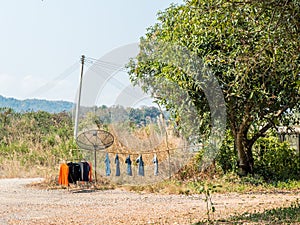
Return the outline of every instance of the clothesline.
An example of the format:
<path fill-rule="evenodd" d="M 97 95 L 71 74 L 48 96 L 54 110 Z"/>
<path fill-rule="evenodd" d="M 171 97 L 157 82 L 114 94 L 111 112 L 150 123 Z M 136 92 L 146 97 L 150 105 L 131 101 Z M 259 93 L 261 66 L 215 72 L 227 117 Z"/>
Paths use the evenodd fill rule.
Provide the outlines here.
<path fill-rule="evenodd" d="M 186 148 L 193 148 L 200 147 L 204 146 L 201 144 L 197 144 L 199 145 L 191 146 L 184 146 L 175 148 L 171 148 L 162 150 L 151 151 L 139 152 L 133 152 L 125 151 L 127 152 L 111 151 L 105 151 L 105 149 L 101 150 L 96 150 L 98 151 L 108 153 L 114 154 L 129 155 L 137 155 L 144 154 L 142 155 L 149 154 L 153 154 L 163 152 L 175 151 L 176 150 Z M 73 150 L 86 150 L 86 151 L 88 150 L 84 149 L 78 148 L 80 149 L 70 149 Z M 198 151 L 193 151 L 196 152 Z"/>
<path fill-rule="evenodd" d="M 69 186 L 70 182 L 75 184 L 79 181 L 92 181 L 92 166 L 90 162 L 86 162 L 72 163 L 74 162 L 66 163 L 62 163 L 60 166 L 58 182 L 60 185 Z M 138 165 L 138 171 L 137 176 L 145 176 L 144 169 L 144 164 L 145 166 L 143 159 L 141 154 L 135 161 Z M 105 161 L 104 159 L 106 176 L 111 176 L 111 161 L 108 154 L 106 153 Z M 132 169 L 132 161 L 129 155 L 124 162 L 127 164 L 127 169 L 126 174 L 129 176 L 133 176 Z M 114 162 L 116 167 L 115 176 L 121 176 L 120 161 L 118 154 L 116 154 Z M 158 174 L 158 160 L 155 154 L 153 159 L 154 169 L 154 175 L 157 176 Z M 95 175 L 95 181 L 96 179 L 96 173 Z"/>

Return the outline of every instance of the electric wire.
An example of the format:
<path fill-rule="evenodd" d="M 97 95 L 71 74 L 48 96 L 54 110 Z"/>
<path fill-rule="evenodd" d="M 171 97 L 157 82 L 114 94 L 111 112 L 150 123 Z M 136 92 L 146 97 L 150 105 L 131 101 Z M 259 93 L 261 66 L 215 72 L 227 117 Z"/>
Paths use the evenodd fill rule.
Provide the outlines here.
<path fill-rule="evenodd" d="M 107 74 L 111 74 L 105 81 L 105 82 L 110 84 L 119 89 L 124 91 L 122 92 L 133 98 L 140 97 L 135 95 L 130 91 L 127 89 L 126 88 L 129 84 L 127 85 L 120 81 L 119 79 L 115 78 L 116 74 L 120 72 L 125 72 L 127 71 L 123 69 L 121 69 L 125 67 L 118 66 L 120 67 L 116 68 L 115 66 L 116 64 L 105 62 L 106 63 L 95 65 L 98 67 L 94 67 L 93 64 L 89 68 L 89 70 L 100 76 L 102 71 L 103 72 Z M 104 70 L 102 70 L 106 68 L 112 69 L 108 72 Z M 101 95 L 102 88 L 99 92 Z M 102 61 L 100 62 L 104 62 L 105 61 Z M 115 73 L 110 73 L 113 72 Z"/>
<path fill-rule="evenodd" d="M 126 69 L 123 65 L 117 64 L 110 62 L 99 60 L 94 59 L 92 58 L 88 58 L 88 63 L 92 64 L 92 66 L 103 68 L 106 68 L 112 70 L 125 71 L 126 73 Z"/>
<path fill-rule="evenodd" d="M 64 71 L 56 77 L 50 81 L 44 84 L 35 90 L 30 93 L 30 95 L 39 95 L 44 93 L 50 90 L 56 86 L 59 82 L 64 80 L 68 77 L 75 71 L 79 68 L 80 60 L 78 60 Z M 121 71 L 126 72 L 125 68 L 122 66 L 114 63 L 108 62 L 90 57 L 86 57 L 84 61 L 86 66 L 89 68 L 85 70 L 91 70 L 97 74 L 99 73 L 98 69 L 100 69 L 103 71 L 105 70 L 109 72 L 117 70 L 121 72 Z M 116 82 L 118 82 L 117 79 L 112 79 Z M 119 88 L 121 82 L 120 81 L 118 85 Z"/>
<path fill-rule="evenodd" d="M 64 80 L 69 76 L 75 71 L 77 70 L 79 65 L 79 61 L 77 61 L 69 67 L 63 72 L 56 77 L 50 81 L 41 86 L 32 92 L 31 91 L 31 95 L 39 95 L 44 93 L 55 87 L 60 81 Z"/>
<path fill-rule="evenodd" d="M 94 63 L 105 65 L 118 68 L 120 67 L 124 67 L 123 66 L 118 64 L 106 61 L 100 60 L 101 59 L 96 59 L 91 57 L 87 57 L 87 59 Z"/>

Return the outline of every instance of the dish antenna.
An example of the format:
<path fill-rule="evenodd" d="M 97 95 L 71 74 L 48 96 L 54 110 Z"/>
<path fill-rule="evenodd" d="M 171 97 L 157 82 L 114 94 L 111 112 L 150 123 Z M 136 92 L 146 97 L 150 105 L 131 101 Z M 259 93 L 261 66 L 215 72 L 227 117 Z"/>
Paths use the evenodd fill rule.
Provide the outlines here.
<path fill-rule="evenodd" d="M 97 178 L 96 167 L 97 169 L 96 160 L 96 152 L 102 150 L 104 150 L 112 145 L 114 141 L 114 137 L 111 133 L 104 130 L 91 130 L 85 131 L 78 135 L 77 139 L 76 137 L 76 142 L 80 148 L 87 150 L 94 151 L 94 166 L 95 180 L 97 183 Z"/>
<path fill-rule="evenodd" d="M 81 94 L 83 75 L 85 57 L 86 56 L 82 55 L 81 60 L 81 65 L 80 80 L 79 89 L 76 107 L 75 112 L 75 118 L 74 137 L 78 146 L 83 149 L 87 150 L 91 150 L 94 151 L 94 166 L 95 180 L 97 183 L 97 175 L 96 171 L 97 165 L 96 151 L 101 150 L 103 150 L 109 147 L 113 144 L 114 140 L 114 138 L 112 134 L 104 130 L 101 130 L 97 123 L 97 125 L 99 129 L 97 130 L 89 130 L 85 131 L 78 135 L 78 128 L 79 110 L 81 98 Z"/>

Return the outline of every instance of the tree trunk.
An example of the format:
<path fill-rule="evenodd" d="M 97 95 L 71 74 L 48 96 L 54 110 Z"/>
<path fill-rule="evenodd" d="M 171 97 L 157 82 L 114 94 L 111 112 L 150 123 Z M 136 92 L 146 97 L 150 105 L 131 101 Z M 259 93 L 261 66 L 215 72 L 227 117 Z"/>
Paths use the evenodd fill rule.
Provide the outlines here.
<path fill-rule="evenodd" d="M 238 154 L 238 166 L 239 170 L 238 172 L 240 176 L 245 176 L 249 174 L 253 174 L 254 171 L 253 170 L 254 163 L 252 151 L 252 146 L 245 136 L 243 132 L 238 132 L 235 138 L 236 146 Z"/>

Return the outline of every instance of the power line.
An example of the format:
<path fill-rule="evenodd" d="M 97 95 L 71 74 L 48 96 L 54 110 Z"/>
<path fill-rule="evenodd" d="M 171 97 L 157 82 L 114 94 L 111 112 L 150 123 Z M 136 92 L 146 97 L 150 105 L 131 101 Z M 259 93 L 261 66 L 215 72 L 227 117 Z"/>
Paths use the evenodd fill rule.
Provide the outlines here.
<path fill-rule="evenodd" d="M 48 91 L 57 85 L 57 83 L 65 79 L 69 76 L 76 70 L 78 69 L 79 61 L 77 61 L 69 67 L 63 72 L 58 76 L 56 77 L 52 80 L 46 83 L 35 90 L 30 94 L 32 95 L 39 95 Z"/>
<path fill-rule="evenodd" d="M 102 68 L 106 68 L 112 70 L 125 71 L 126 73 L 126 70 L 124 66 L 119 64 L 114 63 L 101 60 L 99 60 L 92 58 L 88 57 L 88 63 L 92 64 L 91 66 L 99 67 Z"/>
<path fill-rule="evenodd" d="M 101 75 L 102 72 L 106 73 L 106 75 L 110 75 L 105 79 L 103 88 L 104 86 L 105 88 L 105 84 L 110 84 L 115 87 L 116 87 L 120 90 L 124 89 L 123 90 L 123 94 L 124 93 L 129 96 L 135 98 L 140 96 L 135 95 L 130 91 L 126 88 L 129 84 L 127 85 L 125 84 L 115 77 L 118 72 L 127 72 L 124 67 L 125 66 L 118 65 L 114 63 L 106 62 L 108 61 L 97 60 L 93 58 L 89 57 L 87 57 L 89 63 L 92 64 L 89 68 L 89 70 L 93 72 L 97 75 Z M 102 89 L 98 91 L 101 93 Z"/>

